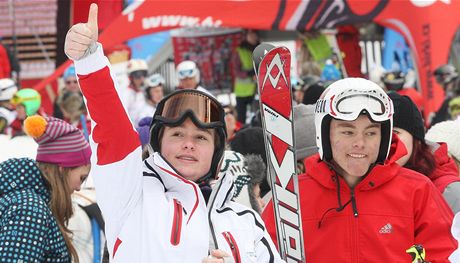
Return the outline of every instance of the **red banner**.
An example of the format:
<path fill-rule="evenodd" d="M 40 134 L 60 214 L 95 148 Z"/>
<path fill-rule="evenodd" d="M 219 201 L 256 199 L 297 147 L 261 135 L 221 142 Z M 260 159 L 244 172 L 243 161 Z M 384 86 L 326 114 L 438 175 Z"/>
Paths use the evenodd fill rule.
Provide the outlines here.
<path fill-rule="evenodd" d="M 149 0 L 132 4 L 100 34 L 100 42 L 107 48 L 131 38 L 146 34 L 182 27 L 202 26 L 211 27 L 236 27 L 268 30 L 272 29 L 283 30 L 305 30 L 325 28 L 333 28 L 339 25 L 354 24 L 364 22 L 374 22 L 393 29 L 404 35 L 414 54 L 425 104 L 426 114 L 438 109 L 443 100 L 444 96 L 442 89 L 435 83 L 432 73 L 436 67 L 447 62 L 447 58 L 451 41 L 460 22 L 460 17 L 457 12 L 460 8 L 460 1 L 430 0 L 423 1 L 413 0 L 408 1 L 394 0 L 365 1 L 359 0 L 315 1 L 286 0 L 274 1 L 241 1 L 219 0 L 213 1 L 201 0 L 193 1 L 171 0 Z M 86 15 L 89 10 L 81 10 Z"/>

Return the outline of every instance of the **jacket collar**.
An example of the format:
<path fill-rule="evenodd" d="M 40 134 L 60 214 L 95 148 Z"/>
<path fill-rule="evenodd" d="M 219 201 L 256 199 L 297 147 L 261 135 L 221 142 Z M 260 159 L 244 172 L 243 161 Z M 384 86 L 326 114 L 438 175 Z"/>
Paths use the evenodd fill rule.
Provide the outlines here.
<path fill-rule="evenodd" d="M 165 188 L 165 192 L 169 194 L 170 197 L 179 199 L 183 207 L 191 219 L 193 214 L 200 204 L 205 204 L 205 201 L 201 193 L 198 185 L 192 181 L 188 180 L 184 178 L 174 169 L 171 166 L 159 153 L 155 152 L 153 155 L 146 159 L 144 165 L 144 169 L 148 172 L 152 170 L 148 166 L 153 167 L 155 172 L 159 175 L 163 184 Z"/>

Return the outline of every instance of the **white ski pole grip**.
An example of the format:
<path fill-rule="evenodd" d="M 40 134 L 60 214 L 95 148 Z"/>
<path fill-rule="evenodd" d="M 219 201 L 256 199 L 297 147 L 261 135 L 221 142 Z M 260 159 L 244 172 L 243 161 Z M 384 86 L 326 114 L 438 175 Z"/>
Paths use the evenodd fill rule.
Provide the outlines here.
<path fill-rule="evenodd" d="M 298 184 L 296 169 L 296 163 L 294 139 L 294 132 L 292 98 L 292 90 L 290 84 L 290 64 L 291 58 L 289 50 L 284 47 L 275 47 L 269 44 L 263 43 L 253 51 L 253 61 L 256 74 L 260 100 L 260 108 L 267 159 L 267 169 L 272 189 L 273 201 L 278 242 L 281 256 L 287 262 L 305 262 L 305 258 L 302 231 Z"/>

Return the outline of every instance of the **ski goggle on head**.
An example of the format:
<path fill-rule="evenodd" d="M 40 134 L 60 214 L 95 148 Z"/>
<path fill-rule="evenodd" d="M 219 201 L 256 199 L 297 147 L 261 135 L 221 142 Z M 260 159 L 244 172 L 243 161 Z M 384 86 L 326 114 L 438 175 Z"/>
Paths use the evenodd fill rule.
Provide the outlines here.
<path fill-rule="evenodd" d="M 185 69 L 187 70 L 182 70 L 178 71 L 179 79 L 183 80 L 182 79 L 195 77 L 196 73 L 196 70 L 194 69 Z"/>
<path fill-rule="evenodd" d="M 190 117 L 195 124 L 201 128 L 210 128 L 223 127 L 224 123 L 224 110 L 218 101 L 206 94 L 195 90 L 180 90 L 164 98 L 158 107 L 155 113 L 154 120 L 159 120 L 166 124 L 175 125 L 179 125 L 184 121 L 186 117 Z"/>
<path fill-rule="evenodd" d="M 382 122 L 391 119 L 394 111 L 392 101 L 385 92 L 377 85 L 369 87 L 358 86 L 354 87 L 338 87 L 333 84 L 328 88 L 328 91 L 324 98 L 320 98 L 317 102 L 315 112 L 320 113 L 326 113 L 336 119 L 348 121 L 352 121 L 356 119 L 363 113 L 368 114 L 371 119 L 376 122 Z"/>

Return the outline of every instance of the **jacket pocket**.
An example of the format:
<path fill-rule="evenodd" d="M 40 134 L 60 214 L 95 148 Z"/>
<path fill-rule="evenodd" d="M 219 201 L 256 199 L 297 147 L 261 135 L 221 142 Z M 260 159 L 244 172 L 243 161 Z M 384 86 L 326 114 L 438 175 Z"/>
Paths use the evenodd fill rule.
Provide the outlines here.
<path fill-rule="evenodd" d="M 183 208 L 181 204 L 177 199 L 173 199 L 174 207 L 174 213 L 171 231 L 171 236 L 170 241 L 172 245 L 177 246 L 180 242 L 183 214 L 182 212 Z"/>
<path fill-rule="evenodd" d="M 223 232 L 222 234 L 224 238 L 227 242 L 231 250 L 235 263 L 241 263 L 241 259 L 239 249 L 237 244 L 234 238 L 230 232 L 226 231 L 227 232 Z"/>

